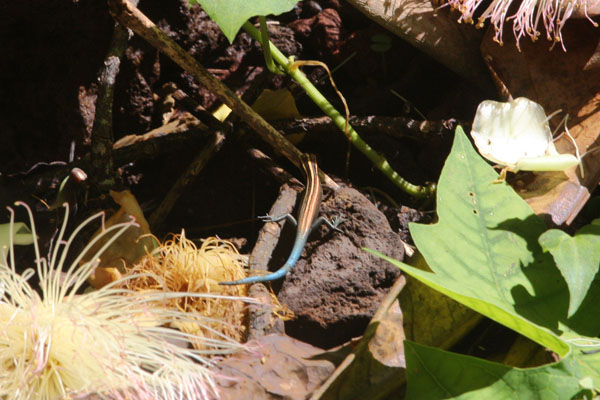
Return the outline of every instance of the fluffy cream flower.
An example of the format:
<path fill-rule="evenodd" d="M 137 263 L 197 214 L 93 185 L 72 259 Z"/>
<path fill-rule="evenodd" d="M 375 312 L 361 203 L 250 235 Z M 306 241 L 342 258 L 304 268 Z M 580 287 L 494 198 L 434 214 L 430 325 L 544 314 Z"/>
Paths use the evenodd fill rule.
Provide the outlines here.
<path fill-rule="evenodd" d="M 141 293 L 117 287 L 123 281 L 118 281 L 101 289 L 77 295 L 97 263 L 91 261 L 78 268 L 79 261 L 100 235 L 95 238 L 63 272 L 63 264 L 75 236 L 87 224 L 102 215 L 98 214 L 88 219 L 65 241 L 66 217 L 48 260 L 41 257 L 35 240 L 36 270 L 29 269 L 21 274 L 16 272 L 11 242 L 9 262 L 3 255 L 0 260 L 0 399 L 59 399 L 82 398 L 93 395 L 111 399 L 195 399 L 212 398 L 218 395 L 212 376 L 207 367 L 211 362 L 202 352 L 180 345 L 199 338 L 163 326 L 189 319 L 185 312 L 156 306 L 169 299 L 183 296 L 194 297 L 215 296 L 195 293 L 155 292 Z M 103 234 L 113 236 L 91 260 L 97 260 L 100 253 L 133 223 L 123 223 L 107 228 Z M 224 352 L 231 352 L 243 346 L 224 337 L 222 341 L 211 340 L 212 353 L 216 345 Z M 39 278 L 39 293 L 27 281 L 35 275 Z M 35 229 L 31 212 L 28 208 L 34 237 Z"/>

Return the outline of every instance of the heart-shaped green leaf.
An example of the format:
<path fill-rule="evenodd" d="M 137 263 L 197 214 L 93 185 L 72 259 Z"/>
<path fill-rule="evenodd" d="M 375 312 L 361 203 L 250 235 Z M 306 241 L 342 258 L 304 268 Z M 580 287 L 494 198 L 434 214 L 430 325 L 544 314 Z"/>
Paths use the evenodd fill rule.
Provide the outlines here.
<path fill-rule="evenodd" d="M 570 295 L 568 314 L 569 317 L 575 313 L 581 305 L 598 271 L 600 264 L 600 219 L 596 219 L 589 225 L 583 227 L 572 237 L 560 230 L 555 229 L 545 232 L 539 239 L 540 245 L 553 256 L 557 266 L 566 281 Z"/>
<path fill-rule="evenodd" d="M 210 17 L 217 23 L 224 34 L 230 42 L 232 42 L 243 24 L 252 17 L 256 16 L 277 15 L 291 10 L 296 4 L 298 0 L 189 0 L 190 5 L 199 4 Z"/>

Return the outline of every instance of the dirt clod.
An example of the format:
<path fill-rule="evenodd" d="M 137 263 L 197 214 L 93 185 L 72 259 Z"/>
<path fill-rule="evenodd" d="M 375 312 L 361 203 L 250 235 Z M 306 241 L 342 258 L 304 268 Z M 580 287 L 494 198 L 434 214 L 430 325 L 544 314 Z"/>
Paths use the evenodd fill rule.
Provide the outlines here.
<path fill-rule="evenodd" d="M 344 233 L 328 232 L 328 228 L 323 227 L 311 237 L 303 255 L 285 281 L 279 295 L 280 301 L 287 304 L 298 317 L 286 324 L 286 332 L 290 335 L 318 346 L 326 348 L 346 342 L 353 337 L 361 335 L 376 310 L 381 299 L 399 276 L 400 270 L 361 249 L 365 247 L 376 250 L 400 260 L 404 255 L 399 236 L 393 232 L 383 214 L 365 197 L 354 189 L 345 187 L 339 190 L 324 203 L 322 209 L 330 218 L 340 211 L 345 221 L 340 226 Z"/>

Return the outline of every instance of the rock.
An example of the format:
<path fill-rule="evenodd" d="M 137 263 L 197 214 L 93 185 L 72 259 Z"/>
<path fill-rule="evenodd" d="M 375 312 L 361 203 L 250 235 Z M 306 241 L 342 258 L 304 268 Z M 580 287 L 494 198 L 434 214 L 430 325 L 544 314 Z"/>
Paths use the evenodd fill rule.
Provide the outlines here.
<path fill-rule="evenodd" d="M 322 210 L 330 219 L 340 212 L 345 220 L 340 226 L 344 233 L 332 232 L 325 225 L 311 235 L 301 258 L 286 278 L 278 297 L 293 310 L 297 317 L 294 321 L 286 322 L 286 332 L 292 336 L 323 348 L 334 347 L 362 334 L 377 308 L 380 301 L 400 274 L 401 270 L 361 249 L 365 247 L 379 251 L 396 259 L 403 260 L 404 252 L 400 237 L 392 231 L 384 215 L 365 197 L 355 189 L 343 187 L 323 203 Z M 283 264 L 284 259 L 273 260 L 278 266 Z"/>

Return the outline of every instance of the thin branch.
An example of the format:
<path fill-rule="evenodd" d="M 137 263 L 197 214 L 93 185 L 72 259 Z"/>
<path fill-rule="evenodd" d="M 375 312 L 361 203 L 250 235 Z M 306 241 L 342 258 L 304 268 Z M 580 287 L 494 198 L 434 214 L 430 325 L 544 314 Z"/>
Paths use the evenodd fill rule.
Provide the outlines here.
<path fill-rule="evenodd" d="M 115 174 L 112 153 L 112 148 L 114 140 L 113 123 L 113 113 L 114 88 L 120 65 L 120 60 L 126 48 L 131 34 L 128 29 L 116 23 L 114 29 L 108 52 L 102 68 L 99 72 L 99 82 L 94 121 L 91 138 L 91 153 L 92 157 L 91 164 L 93 172 L 90 176 L 100 188 L 112 187 L 115 183 Z M 132 0 L 137 6 L 138 0 Z"/>
<path fill-rule="evenodd" d="M 360 128 L 363 133 L 378 133 L 401 139 L 411 139 L 417 141 L 427 141 L 437 137 L 441 137 L 448 136 L 453 137 L 455 129 L 459 122 L 453 119 L 435 121 L 421 120 L 416 120 L 405 117 L 371 116 L 351 116 L 349 120 L 350 124 L 356 128 Z M 318 134 L 337 128 L 334 122 L 328 117 L 319 117 L 315 118 L 304 118 L 278 121 L 273 124 L 277 129 L 286 133 L 293 133 L 302 132 Z M 459 123 L 464 127 L 465 123 Z"/>

